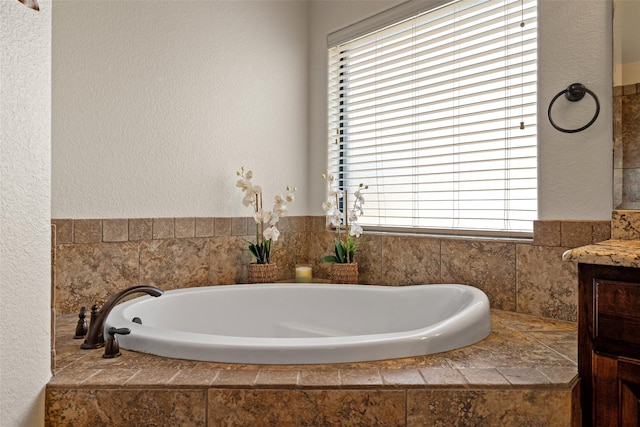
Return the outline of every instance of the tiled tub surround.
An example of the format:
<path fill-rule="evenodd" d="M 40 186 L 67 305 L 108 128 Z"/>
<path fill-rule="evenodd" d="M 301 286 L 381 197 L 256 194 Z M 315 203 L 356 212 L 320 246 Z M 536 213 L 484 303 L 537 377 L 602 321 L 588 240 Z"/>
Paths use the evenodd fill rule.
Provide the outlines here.
<path fill-rule="evenodd" d="M 493 333 L 477 345 L 435 355 L 375 362 L 329 365 L 279 366 L 225 364 L 169 359 L 122 350 L 123 356 L 115 359 L 102 359 L 102 350 L 79 350 L 79 340 L 72 339 L 77 316 L 67 315 L 57 317 L 57 355 L 55 375 L 46 389 L 46 426 L 68 425 L 249 426 L 316 426 L 326 425 L 357 426 L 573 426 L 581 425 L 577 409 L 576 327 L 574 323 L 552 320 L 500 310 L 492 310 Z"/>
<path fill-rule="evenodd" d="M 640 83 L 613 87 L 613 106 L 614 158 L 614 206 L 623 209 L 640 209 L 640 126 L 637 125 L 640 121 Z"/>
<path fill-rule="evenodd" d="M 54 259 L 54 309 L 57 314 L 77 313 L 82 305 L 89 307 L 94 303 L 101 304 L 117 291 L 136 284 L 149 284 L 168 290 L 173 288 L 240 283 L 246 282 L 246 264 L 252 261 L 246 245 L 256 232 L 251 218 L 158 218 L 154 219 L 53 220 L 55 232 Z M 461 283 L 478 287 L 487 294 L 493 308 L 570 321 L 576 321 L 577 291 L 577 269 L 575 264 L 562 262 L 562 253 L 568 249 L 608 239 L 611 234 L 610 223 L 606 221 L 535 221 L 533 240 L 509 240 L 374 233 L 364 233 L 358 256 L 361 284 L 406 285 L 426 283 Z M 335 234 L 326 230 L 324 217 L 291 217 L 281 220 L 281 235 L 274 258 L 279 267 L 281 280 L 293 278 L 295 265 L 299 263 L 311 263 L 315 278 L 328 278 L 328 269 L 320 260 L 332 247 Z"/>

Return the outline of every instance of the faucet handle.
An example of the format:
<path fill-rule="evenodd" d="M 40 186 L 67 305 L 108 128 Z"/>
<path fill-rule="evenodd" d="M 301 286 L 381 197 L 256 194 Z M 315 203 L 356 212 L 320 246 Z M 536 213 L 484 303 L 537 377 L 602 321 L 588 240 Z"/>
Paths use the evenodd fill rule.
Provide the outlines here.
<path fill-rule="evenodd" d="M 75 332 L 74 339 L 79 339 L 84 338 L 88 331 L 88 327 L 86 317 L 86 307 L 82 306 L 78 316 L 79 318 L 77 323 Z"/>
<path fill-rule="evenodd" d="M 110 327 L 107 331 L 109 337 L 108 338 L 105 343 L 105 350 L 102 358 L 112 358 L 120 356 L 119 345 L 115 334 L 125 335 L 130 334 L 131 330 L 128 328 L 120 328 Z"/>

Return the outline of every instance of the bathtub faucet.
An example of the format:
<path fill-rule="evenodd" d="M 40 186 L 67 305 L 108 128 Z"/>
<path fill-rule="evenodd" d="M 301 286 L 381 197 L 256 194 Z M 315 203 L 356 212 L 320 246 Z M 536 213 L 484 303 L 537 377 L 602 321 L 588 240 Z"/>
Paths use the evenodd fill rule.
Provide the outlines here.
<path fill-rule="evenodd" d="M 104 333 L 104 323 L 110 312 L 122 299 L 129 295 L 136 293 L 144 293 L 156 297 L 163 295 L 163 291 L 155 287 L 147 285 L 136 285 L 120 291 L 111 297 L 102 307 L 98 312 L 97 305 L 93 305 L 88 333 L 81 347 L 83 349 L 95 349 L 105 346 Z"/>

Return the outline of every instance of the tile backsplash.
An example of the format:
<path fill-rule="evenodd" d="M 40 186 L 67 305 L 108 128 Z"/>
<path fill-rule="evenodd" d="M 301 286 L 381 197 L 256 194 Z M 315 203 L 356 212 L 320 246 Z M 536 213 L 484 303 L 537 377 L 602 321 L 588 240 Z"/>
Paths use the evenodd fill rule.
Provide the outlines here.
<path fill-rule="evenodd" d="M 55 231 L 53 249 L 54 261 L 54 309 L 57 314 L 76 313 L 83 306 L 100 305 L 118 290 L 137 284 L 150 284 L 166 290 L 187 287 L 246 283 L 246 266 L 252 259 L 246 247 L 256 232 L 252 218 L 234 218 L 56 219 L 52 221 Z M 533 240 L 491 239 L 381 233 L 364 233 L 357 256 L 361 284 L 400 286 L 427 283 L 463 283 L 478 287 L 487 294 L 494 308 L 571 321 L 575 321 L 577 314 L 577 265 L 561 260 L 562 253 L 567 249 L 608 239 L 611 232 L 609 221 L 535 221 Z M 279 280 L 293 279 L 296 264 L 305 263 L 312 265 L 314 278 L 325 279 L 329 276 L 327 266 L 321 262 L 322 256 L 330 253 L 335 235 L 326 230 L 324 217 L 285 217 L 280 224 L 281 236 L 272 259 L 279 265 Z"/>

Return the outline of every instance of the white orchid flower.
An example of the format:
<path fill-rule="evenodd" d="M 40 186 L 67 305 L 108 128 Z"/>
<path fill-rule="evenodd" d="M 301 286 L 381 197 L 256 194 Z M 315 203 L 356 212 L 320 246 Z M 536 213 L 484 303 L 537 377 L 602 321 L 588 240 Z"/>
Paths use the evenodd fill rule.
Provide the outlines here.
<path fill-rule="evenodd" d="M 252 179 L 253 175 L 253 172 L 251 170 L 247 170 L 245 174 L 245 178 L 248 180 Z"/>
<path fill-rule="evenodd" d="M 236 187 L 238 187 L 242 189 L 242 191 L 247 191 L 250 187 L 251 189 L 251 182 L 245 179 L 239 179 L 236 183 Z"/>
<path fill-rule="evenodd" d="M 254 216 L 254 219 L 256 223 L 268 223 L 271 217 L 271 213 L 267 211 L 261 210 L 257 210 Z"/>
<path fill-rule="evenodd" d="M 280 215 L 275 211 L 274 211 L 270 213 L 270 216 L 268 222 L 271 226 L 275 226 L 278 222 L 280 218 Z"/>
<path fill-rule="evenodd" d="M 360 237 L 360 236 L 363 232 L 363 230 L 362 226 L 356 223 L 352 223 L 350 227 L 350 229 L 349 233 L 351 236 Z"/>
<path fill-rule="evenodd" d="M 343 190 L 339 189 L 337 190 L 330 190 L 328 196 L 331 197 L 335 197 L 342 198 L 344 193 L 343 194 Z"/>
<path fill-rule="evenodd" d="M 254 204 L 255 202 L 255 198 L 253 194 L 249 193 L 248 193 L 243 197 L 242 202 L 242 204 L 246 207 L 247 207 Z"/>
<path fill-rule="evenodd" d="M 291 192 L 287 194 L 285 199 L 287 203 L 290 203 L 294 201 L 294 194 Z"/>
<path fill-rule="evenodd" d="M 325 213 L 329 215 L 333 213 L 334 207 L 333 203 L 330 199 L 322 204 L 322 208 Z"/>
<path fill-rule="evenodd" d="M 264 230 L 263 235 L 264 238 L 268 240 L 277 241 L 279 237 L 280 233 L 278 229 L 274 226 L 271 226 Z"/>
<path fill-rule="evenodd" d="M 342 221 L 342 212 L 336 209 L 331 216 L 331 222 L 333 226 L 338 227 L 341 225 Z"/>
<path fill-rule="evenodd" d="M 289 211 L 287 206 L 283 204 L 274 208 L 274 214 L 279 217 L 283 217 L 287 216 Z"/>

